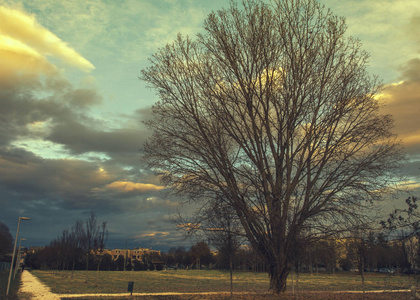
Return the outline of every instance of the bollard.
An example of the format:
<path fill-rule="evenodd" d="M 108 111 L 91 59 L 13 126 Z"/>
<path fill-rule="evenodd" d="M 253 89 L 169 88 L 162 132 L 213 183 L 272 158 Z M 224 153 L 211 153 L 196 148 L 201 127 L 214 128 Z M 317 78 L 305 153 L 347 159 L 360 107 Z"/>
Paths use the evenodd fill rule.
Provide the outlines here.
<path fill-rule="evenodd" d="M 127 291 L 131 293 L 131 297 L 132 296 L 133 290 L 134 282 L 130 281 L 129 283 L 128 281 L 128 286 Z"/>

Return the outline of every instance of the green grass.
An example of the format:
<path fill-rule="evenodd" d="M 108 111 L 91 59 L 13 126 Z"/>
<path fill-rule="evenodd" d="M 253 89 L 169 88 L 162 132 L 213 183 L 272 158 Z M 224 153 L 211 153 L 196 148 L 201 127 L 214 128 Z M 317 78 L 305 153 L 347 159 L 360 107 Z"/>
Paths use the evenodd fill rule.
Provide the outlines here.
<path fill-rule="evenodd" d="M 134 281 L 134 293 L 184 292 L 194 293 L 195 292 L 222 291 L 226 292 L 230 290 L 229 279 L 229 273 L 221 271 L 177 270 L 169 270 L 171 271 L 117 272 L 103 271 L 98 274 L 94 271 L 89 272 L 83 271 L 75 271 L 72 279 L 70 271 L 53 272 L 49 271 L 30 271 L 51 288 L 52 292 L 60 294 L 123 293 L 127 292 L 128 281 Z M 344 273 L 336 274 L 303 274 L 299 276 L 299 291 L 340 291 L 363 290 L 361 278 L 358 274 Z M 418 277 L 410 276 L 375 274 L 365 274 L 366 290 L 384 290 L 409 289 Z M 263 293 L 268 291 L 269 282 L 267 274 L 261 273 L 237 272 L 234 276 L 234 292 L 252 292 Z M 288 290 L 292 291 L 292 276 L 288 277 Z M 293 281 L 296 287 L 296 274 Z"/>
<path fill-rule="evenodd" d="M 2 270 L 4 271 L 0 271 L 0 299 L 18 299 L 17 294 L 21 282 L 20 279 L 21 273 L 18 273 L 15 278 L 15 279 L 11 281 L 11 283 L 9 292 L 9 296 L 10 297 L 6 298 L 6 294 L 7 286 L 8 282 L 9 270 Z"/>

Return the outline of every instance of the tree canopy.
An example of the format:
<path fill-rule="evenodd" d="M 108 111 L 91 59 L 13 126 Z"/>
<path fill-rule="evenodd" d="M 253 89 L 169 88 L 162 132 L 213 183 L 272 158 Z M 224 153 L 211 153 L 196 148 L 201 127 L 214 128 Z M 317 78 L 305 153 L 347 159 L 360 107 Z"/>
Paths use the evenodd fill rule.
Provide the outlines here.
<path fill-rule="evenodd" d="M 7 225 L 2 222 L 0 222 L 0 258 L 4 258 L 2 257 L 13 252 L 13 238 L 11 234 Z"/>
<path fill-rule="evenodd" d="M 193 39 L 179 35 L 175 41 L 158 50 L 150 60 L 150 66 L 142 71 L 141 78 L 157 91 L 160 99 L 153 107 L 153 119 L 146 123 L 154 132 L 145 147 L 145 157 L 151 167 L 158 171 L 163 181 L 175 193 L 207 206 L 219 200 L 233 209 L 248 240 L 257 253 L 265 258 L 269 268 L 271 290 L 276 293 L 285 291 L 287 278 L 298 250 L 310 239 L 349 229 L 366 218 L 366 212 L 392 187 L 402 154 L 398 141 L 392 130 L 392 116 L 379 114 L 381 104 L 377 96 L 381 88 L 378 80 L 367 72 L 368 56 L 357 39 L 345 36 L 345 19 L 337 17 L 314 0 L 275 0 L 270 4 L 249 0 L 241 6 L 232 1 L 229 8 L 211 13 L 204 22 L 204 32 Z"/>

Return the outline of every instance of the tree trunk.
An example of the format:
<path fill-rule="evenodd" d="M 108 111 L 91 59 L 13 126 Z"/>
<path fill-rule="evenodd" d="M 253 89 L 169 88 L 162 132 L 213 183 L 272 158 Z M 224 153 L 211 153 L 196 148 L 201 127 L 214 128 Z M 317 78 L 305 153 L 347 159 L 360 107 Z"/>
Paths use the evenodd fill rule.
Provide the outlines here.
<path fill-rule="evenodd" d="M 98 259 L 97 270 L 97 279 L 99 277 L 100 263 L 101 263 L 102 255 L 100 255 Z"/>
<path fill-rule="evenodd" d="M 89 252 L 87 255 L 86 270 L 86 282 L 88 282 L 88 281 L 89 277 L 88 279 L 89 273 L 88 275 L 89 263 Z"/>
<path fill-rule="evenodd" d="M 282 264 L 279 264 L 271 263 L 269 268 L 270 286 L 270 290 L 273 294 L 277 294 L 284 293 L 286 290 L 286 284 L 287 278 L 290 272 L 290 268 L 285 267 L 287 266 L 282 266 Z"/>
<path fill-rule="evenodd" d="M 72 270 L 71 275 L 71 279 L 73 279 L 74 272 L 75 266 L 75 259 L 73 259 Z"/>
<path fill-rule="evenodd" d="M 232 255 L 230 252 L 230 295 L 232 299 L 233 296 L 233 268 Z"/>

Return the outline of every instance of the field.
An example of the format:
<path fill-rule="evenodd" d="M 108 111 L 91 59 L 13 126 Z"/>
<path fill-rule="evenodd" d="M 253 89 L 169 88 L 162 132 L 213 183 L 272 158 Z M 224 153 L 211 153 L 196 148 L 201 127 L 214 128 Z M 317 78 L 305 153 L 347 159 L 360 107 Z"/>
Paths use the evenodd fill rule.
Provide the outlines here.
<path fill-rule="evenodd" d="M 72 279 L 70 271 L 53 272 L 49 271 L 30 271 L 52 289 L 52 293 L 65 294 L 88 294 L 103 293 L 107 294 L 126 293 L 129 280 L 134 282 L 134 293 L 166 293 L 170 292 L 179 293 L 224 292 L 229 292 L 230 288 L 229 281 L 229 273 L 220 271 L 176 270 L 168 271 L 120 272 L 95 272 L 75 271 Z M 337 291 L 363 291 L 360 275 L 349 273 L 339 273 L 337 274 L 303 274 L 299 275 L 298 288 L 296 284 L 296 276 L 290 276 L 288 282 L 288 295 L 297 290 L 303 295 L 310 290 L 312 297 L 303 297 L 303 299 L 326 299 L 324 293 L 313 293 L 318 290 L 334 295 L 330 299 L 360 299 L 360 294 L 347 295 L 343 298 L 338 296 Z M 234 291 L 237 299 L 256 299 L 252 294 L 266 294 L 268 290 L 268 275 L 263 273 L 236 272 L 234 276 Z M 375 274 L 366 274 L 365 282 L 367 290 L 406 290 L 416 283 L 418 277 L 412 276 Z M 155 297 L 152 299 L 229 299 L 228 295 L 217 297 L 213 296 L 209 298 L 197 296 L 172 297 L 166 296 Z M 389 299 L 401 298 L 396 294 L 390 294 Z M 384 299 L 389 297 L 382 296 L 368 299 Z M 265 295 L 263 299 L 270 299 L 269 295 Z M 245 292 L 252 295 L 240 295 Z M 291 296 L 283 299 L 295 299 Z M 150 299 L 144 297 L 140 299 Z"/>

